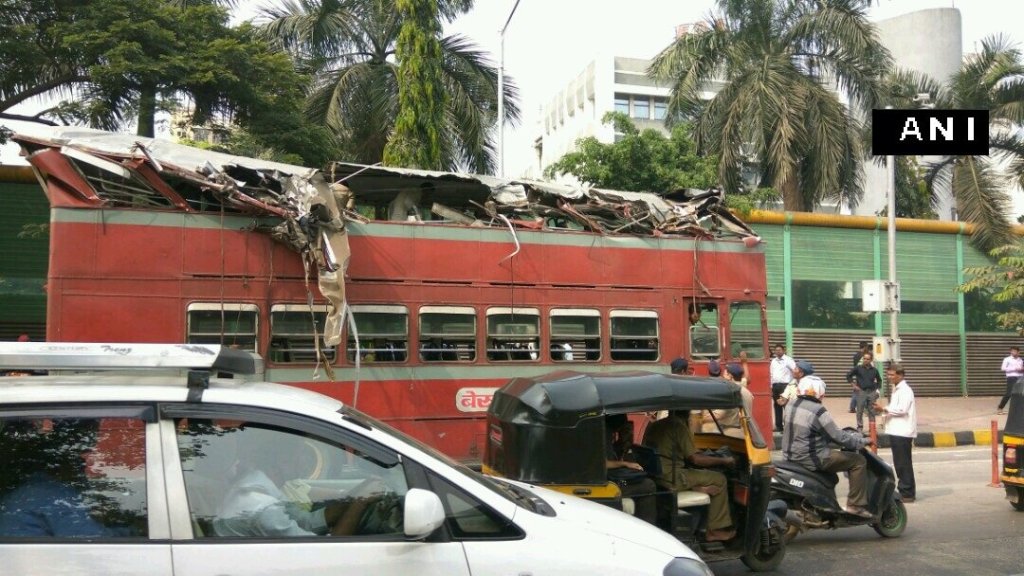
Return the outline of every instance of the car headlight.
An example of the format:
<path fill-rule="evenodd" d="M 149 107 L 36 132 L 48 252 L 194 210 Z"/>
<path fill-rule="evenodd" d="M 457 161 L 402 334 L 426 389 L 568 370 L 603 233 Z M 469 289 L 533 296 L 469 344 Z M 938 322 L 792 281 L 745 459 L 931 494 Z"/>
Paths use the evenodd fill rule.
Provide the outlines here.
<path fill-rule="evenodd" d="M 710 569 L 704 562 L 698 559 L 684 558 L 675 558 L 668 563 L 663 571 L 663 576 L 715 576 Z"/>

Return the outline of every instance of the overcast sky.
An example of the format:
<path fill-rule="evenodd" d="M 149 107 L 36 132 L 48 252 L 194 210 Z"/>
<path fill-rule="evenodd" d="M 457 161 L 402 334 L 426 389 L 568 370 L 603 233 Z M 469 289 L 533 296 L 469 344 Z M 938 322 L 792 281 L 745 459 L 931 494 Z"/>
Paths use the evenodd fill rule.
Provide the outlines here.
<path fill-rule="evenodd" d="M 623 2 L 608 0 L 521 0 L 505 34 L 505 72 L 520 86 L 523 120 L 517 130 L 506 127 L 505 150 L 506 174 L 517 176 L 530 164 L 533 139 L 540 134 L 537 127 L 538 109 L 574 78 L 598 54 L 650 58 L 671 42 L 677 25 L 705 19 L 715 6 L 714 0 L 630 0 Z M 982 37 L 997 33 L 1010 33 L 1024 21 L 1024 2 L 1004 0 L 881 0 L 870 10 L 872 20 L 884 19 L 922 9 L 954 6 L 962 12 L 964 52 L 971 52 Z M 498 59 L 500 31 L 516 0 L 478 0 L 474 9 L 448 26 L 446 32 L 465 34 Z M 1016 41 L 1024 43 L 1024 32 L 1018 32 Z"/>
<path fill-rule="evenodd" d="M 714 0 L 630 0 L 623 2 L 608 0 L 521 0 L 505 34 L 505 71 L 520 87 L 523 119 L 518 128 L 506 127 L 505 152 L 506 174 L 518 175 L 529 165 L 533 140 L 537 134 L 538 107 L 559 91 L 597 54 L 650 58 L 672 41 L 675 25 L 703 20 L 714 7 Z M 972 51 L 976 41 L 987 35 L 1010 31 L 1009 26 L 1024 23 L 1024 3 L 1008 0 L 882 0 L 870 11 L 873 19 L 886 18 L 925 8 L 957 6 L 962 14 L 965 52 Z M 497 61 L 499 56 L 499 30 L 508 17 L 516 0 L 477 0 L 475 9 L 448 25 L 445 32 L 463 34 L 473 40 Z M 240 0 L 238 13 L 250 15 L 261 2 Z M 5 147 L 0 162 L 15 162 L 16 149 Z M 26 108 L 36 111 L 43 105 L 36 103 Z M 0 121 L 16 129 L 17 123 Z"/>

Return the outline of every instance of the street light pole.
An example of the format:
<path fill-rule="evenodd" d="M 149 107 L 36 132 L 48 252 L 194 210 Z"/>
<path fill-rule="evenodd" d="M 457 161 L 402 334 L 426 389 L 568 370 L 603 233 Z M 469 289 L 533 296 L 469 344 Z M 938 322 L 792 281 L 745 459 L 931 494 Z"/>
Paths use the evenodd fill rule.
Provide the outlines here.
<path fill-rule="evenodd" d="M 516 0 L 505 23 L 499 31 L 500 40 L 499 47 L 499 63 L 497 87 L 497 117 L 498 128 L 497 157 L 498 163 L 497 176 L 504 177 L 504 159 L 503 159 L 504 147 L 504 40 L 505 33 L 521 0 Z"/>
<path fill-rule="evenodd" d="M 895 175 L 895 156 L 886 156 L 887 170 L 888 206 L 888 275 L 890 286 L 889 295 L 898 295 L 896 271 L 896 228 Z M 900 362 L 898 319 L 899 309 L 894 307 L 890 312 L 890 322 L 893 358 L 895 362 Z M 888 300 L 890 304 L 896 304 L 896 299 L 891 296 Z"/>

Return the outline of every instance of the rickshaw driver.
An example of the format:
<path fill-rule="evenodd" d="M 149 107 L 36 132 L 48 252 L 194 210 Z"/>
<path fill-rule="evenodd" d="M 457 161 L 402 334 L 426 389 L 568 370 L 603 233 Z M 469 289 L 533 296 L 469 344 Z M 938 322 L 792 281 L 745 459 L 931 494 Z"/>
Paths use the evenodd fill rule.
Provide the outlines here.
<path fill-rule="evenodd" d="M 729 541 L 736 536 L 729 510 L 726 477 L 721 472 L 693 468 L 722 466 L 731 468 L 735 466 L 735 458 L 711 456 L 697 452 L 689 420 L 689 410 L 672 410 L 667 418 L 650 423 L 645 432 L 643 444 L 655 449 L 662 463 L 662 474 L 655 479 L 660 486 L 677 492 L 690 490 L 706 493 L 711 497 L 707 525 L 706 542 Z"/>

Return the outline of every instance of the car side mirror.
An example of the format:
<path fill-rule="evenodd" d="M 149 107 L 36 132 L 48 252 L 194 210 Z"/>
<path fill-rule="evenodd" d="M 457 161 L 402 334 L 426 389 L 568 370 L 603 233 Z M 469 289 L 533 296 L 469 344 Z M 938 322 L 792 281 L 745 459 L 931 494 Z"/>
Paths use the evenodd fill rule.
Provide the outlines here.
<path fill-rule="evenodd" d="M 427 537 L 443 524 L 445 520 L 445 512 L 439 496 L 433 492 L 424 489 L 412 488 L 407 492 L 404 502 L 404 532 L 407 538 L 414 540 L 419 540 Z"/>

